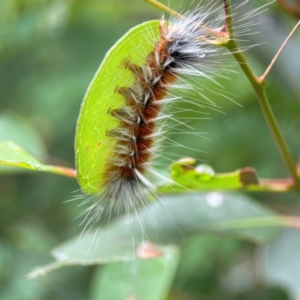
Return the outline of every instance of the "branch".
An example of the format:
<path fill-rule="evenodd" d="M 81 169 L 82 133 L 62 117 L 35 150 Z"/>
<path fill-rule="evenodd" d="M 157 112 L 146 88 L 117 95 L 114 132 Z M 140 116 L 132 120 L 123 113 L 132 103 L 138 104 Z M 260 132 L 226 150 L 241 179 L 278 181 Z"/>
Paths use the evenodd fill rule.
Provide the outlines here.
<path fill-rule="evenodd" d="M 261 179 L 259 178 L 255 169 L 251 167 L 247 167 L 230 172 L 224 173 L 216 173 L 209 165 L 200 165 L 196 167 L 196 160 L 190 157 L 186 157 L 172 163 L 170 167 L 170 179 L 167 179 L 167 183 L 159 186 L 157 191 L 163 194 L 172 193 L 187 192 L 191 190 L 196 191 L 212 191 L 216 190 L 227 191 L 240 191 L 273 192 L 285 192 L 295 190 L 295 185 L 293 179 Z"/>
<path fill-rule="evenodd" d="M 228 27 L 230 38 L 229 42 L 226 45 L 227 49 L 231 52 L 234 57 L 239 64 L 244 73 L 250 82 L 254 90 L 264 116 L 275 141 L 278 149 L 285 164 L 290 174 L 293 179 L 295 184 L 296 189 L 300 194 L 300 179 L 297 174 L 296 165 L 289 150 L 282 134 L 279 126 L 269 102 L 264 86 L 265 82 L 261 80 L 261 78 L 256 75 L 250 66 L 248 62 L 242 53 L 234 37 L 231 0 L 224 0 L 224 5 L 226 5 L 226 11 L 228 15 L 226 17 L 226 24 Z"/>

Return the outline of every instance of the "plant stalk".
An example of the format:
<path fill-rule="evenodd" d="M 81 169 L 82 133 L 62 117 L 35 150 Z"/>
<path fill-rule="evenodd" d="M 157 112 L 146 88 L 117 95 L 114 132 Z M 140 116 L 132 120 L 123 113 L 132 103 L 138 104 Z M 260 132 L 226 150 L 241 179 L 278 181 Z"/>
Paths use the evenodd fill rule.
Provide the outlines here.
<path fill-rule="evenodd" d="M 226 46 L 231 53 L 239 64 L 244 73 L 250 82 L 254 90 L 264 116 L 267 123 L 275 141 L 278 149 L 285 164 L 290 174 L 293 179 L 296 190 L 300 193 L 300 179 L 297 173 L 296 164 L 294 161 L 285 141 L 275 116 L 269 102 L 265 89 L 265 80 L 261 80 L 258 76 L 256 76 L 245 57 L 241 52 L 237 43 L 234 36 L 231 0 L 224 0 L 224 5 L 226 5 L 226 9 L 227 15 L 225 20 L 228 32 L 230 35 L 230 39 Z"/>

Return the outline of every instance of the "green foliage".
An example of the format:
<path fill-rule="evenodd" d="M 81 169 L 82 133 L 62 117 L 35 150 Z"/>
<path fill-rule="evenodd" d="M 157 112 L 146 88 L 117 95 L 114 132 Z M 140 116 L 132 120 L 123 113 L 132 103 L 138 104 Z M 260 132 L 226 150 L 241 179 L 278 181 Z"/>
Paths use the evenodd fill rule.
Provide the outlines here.
<path fill-rule="evenodd" d="M 13 142 L 9 141 L 0 142 L 0 165 L 3 165 L 28 169 L 31 170 L 61 174 L 65 174 L 67 170 L 66 168 L 46 165 L 40 163 L 34 158 L 29 154 Z M 11 169 L 13 168 L 7 170 L 7 172 L 11 171 L 12 172 L 19 171 L 19 169 Z M 72 170 L 70 170 L 71 175 L 72 177 Z"/>
<path fill-rule="evenodd" d="M 3 111 L 0 115 L 0 141 L 10 140 L 19 145 L 27 151 L 32 154 L 33 157 L 40 160 L 45 159 L 46 154 L 45 153 L 45 146 L 39 135 L 34 127 L 25 119 L 9 111 Z"/>
<path fill-rule="evenodd" d="M 209 190 L 236 189 L 236 190 L 250 187 L 251 189 L 264 190 L 259 185 L 258 179 L 256 175 L 255 170 L 251 169 L 239 170 L 233 172 L 220 174 L 215 174 L 214 170 L 209 165 L 203 164 L 195 167 L 195 160 L 190 158 L 185 158 L 172 164 L 170 170 L 170 175 L 174 183 L 170 183 L 163 186 L 159 187 L 159 191 L 164 193 L 181 192 L 185 192 L 189 189 L 194 191 Z"/>
<path fill-rule="evenodd" d="M 265 277 L 267 282 L 272 284 L 281 286 L 287 289 L 290 295 L 291 299 L 296 299 L 299 294 L 300 284 L 299 280 L 300 276 L 300 260 L 299 253 L 300 235 L 299 230 L 291 229 L 286 229 L 279 234 L 272 242 L 264 246 L 263 249 L 261 261 L 262 265 L 263 265 Z"/>
<path fill-rule="evenodd" d="M 166 299 L 174 277 L 179 259 L 179 248 L 171 245 L 163 248 L 163 255 L 156 259 L 138 260 L 125 263 L 115 263 L 105 266 L 95 277 L 94 288 L 92 295 L 92 300 L 97 300 L 101 299 L 110 300 L 136 299 L 155 300 L 162 300 Z"/>
<path fill-rule="evenodd" d="M 161 203 L 152 203 L 137 216 L 132 217 L 132 226 L 123 218 L 98 230 L 96 241 L 94 232 L 68 240 L 82 230 L 77 221 L 70 221 L 84 210 L 73 203 L 62 205 L 63 201 L 70 199 L 73 191 L 78 189 L 78 185 L 69 179 L 48 174 L 21 173 L 28 170 L 37 170 L 75 177 L 70 169 L 54 165 L 74 166 L 73 140 L 78 113 L 85 90 L 106 51 L 129 29 L 147 19 L 158 18 L 157 11 L 138 0 L 129 4 L 121 0 L 113 1 L 27 1 L 0 1 L 1 35 L 0 55 L 1 81 L 0 147 L 1 175 L 0 188 L 0 298 L 5 300 L 88 299 L 144 299 L 192 300 L 197 299 L 292 300 L 299 296 L 298 229 L 277 230 L 283 226 L 299 228 L 299 219 L 282 216 L 299 213 L 299 197 L 292 193 L 253 193 L 251 197 L 238 193 L 183 194 L 164 196 Z M 186 149 L 171 149 L 172 154 L 182 157 L 194 157 L 196 161 L 207 160 L 209 165 L 203 165 L 196 169 L 185 166 L 194 166 L 194 159 L 173 162 L 169 174 L 166 168 L 160 172 L 169 175 L 176 182 L 198 191 L 220 189 L 263 191 L 275 190 L 283 186 L 262 186 L 256 172 L 262 177 L 276 178 L 287 175 L 247 80 L 240 74 L 231 74 L 231 81 L 218 80 L 229 94 L 236 94 L 243 109 L 207 90 L 203 95 L 212 99 L 224 114 L 214 111 L 205 111 L 212 120 L 191 120 L 189 124 L 198 132 L 209 132 L 213 142 L 183 135 L 169 137 L 194 149 L 204 150 L 208 154 Z M 294 157 L 299 154 L 299 102 L 298 73 L 299 36 L 295 35 L 275 65 L 267 81 L 267 91 L 280 126 Z M 94 128 L 100 128 L 99 113 L 94 107 L 100 96 L 93 88 L 87 93 L 83 111 L 78 124 L 76 147 L 81 155 L 77 162 L 81 187 L 88 192 L 97 192 L 98 188 L 91 185 L 95 177 L 94 171 L 88 172 L 99 156 L 96 147 L 100 138 L 106 140 L 103 132 L 96 136 Z M 260 75 L 294 24 L 271 5 L 270 11 L 261 15 L 261 39 L 257 41 L 257 35 L 249 36 L 250 44 L 271 41 L 244 53 Z M 137 53 L 129 47 L 134 41 L 149 46 L 143 35 L 132 36 L 158 21 L 152 21 L 135 27 L 125 38 L 125 44 L 118 42 L 103 63 L 92 84 L 103 91 L 112 87 L 112 76 L 108 70 L 115 63 L 116 74 L 123 70 L 119 66 L 126 52 Z M 142 240 L 151 240 L 160 254 L 154 259 L 139 259 L 137 252 Z M 37 265 L 45 265 L 30 273 L 31 278 L 43 275 L 54 269 L 73 265 L 30 281 L 24 279 L 25 274 Z M 181 188 L 165 182 L 160 185 L 161 193 L 182 192 Z M 102 94 L 103 111 L 108 108 L 112 90 Z M 251 2 L 241 9 L 248 11 L 261 5 L 261 1 Z M 52 252 L 57 262 L 51 263 L 47 252 L 58 244 L 62 244 Z M 202 85 L 212 90 L 211 82 L 203 80 Z M 126 71 L 120 85 L 132 76 Z M 253 166 L 245 172 L 251 177 L 244 178 L 245 166 Z M 188 103 L 182 103 L 180 107 L 189 109 Z M 186 111 L 179 117 L 190 117 Z M 145 230 L 142 238 L 141 219 Z M 107 263 L 96 268 L 90 265 Z M 238 70 L 238 64 L 231 69 Z"/>
<path fill-rule="evenodd" d="M 0 164 L 7 165 L 8 165 L 34 170 L 43 170 L 43 166 L 34 158 L 29 154 L 17 145 L 14 143 L 10 141 L 3 141 L 5 142 L 0 142 Z"/>
<path fill-rule="evenodd" d="M 119 121 L 108 114 L 107 112 L 124 106 L 124 97 L 116 92 L 116 87 L 130 87 L 134 81 L 134 76 L 129 70 L 125 68 L 126 60 L 130 59 L 131 62 L 137 65 L 144 64 L 148 53 L 152 52 L 153 44 L 149 36 L 157 37 L 159 32 L 158 27 L 158 21 L 151 21 L 146 23 L 139 25 L 131 30 L 115 44 L 113 48 L 108 52 L 89 87 L 84 100 L 78 121 L 76 137 L 76 163 L 78 175 L 78 180 L 82 188 L 86 193 L 91 194 L 96 193 L 101 191 L 101 187 L 97 186 L 97 182 L 102 182 L 104 179 L 105 166 L 112 153 L 110 152 L 113 146 L 112 141 L 107 135 L 107 131 L 113 129 L 118 126 Z M 138 46 L 142 44 L 142 48 Z"/>
<path fill-rule="evenodd" d="M 154 203 L 140 212 L 138 216 L 128 217 L 122 219 L 109 226 L 75 238 L 54 249 L 52 253 L 57 262 L 34 270 L 28 277 L 33 278 L 47 273 L 58 268 L 69 265 L 87 265 L 125 261 L 132 262 L 133 258 L 138 259 L 137 251 L 138 245 L 146 239 L 159 245 L 176 244 L 187 238 L 192 237 L 198 234 L 208 233 L 234 236 L 257 243 L 262 243 L 268 241 L 276 234 L 281 223 L 279 216 L 266 209 L 262 206 L 255 203 L 245 196 L 232 194 L 224 194 L 215 193 L 184 196 L 176 195 L 162 198 L 160 203 Z"/>

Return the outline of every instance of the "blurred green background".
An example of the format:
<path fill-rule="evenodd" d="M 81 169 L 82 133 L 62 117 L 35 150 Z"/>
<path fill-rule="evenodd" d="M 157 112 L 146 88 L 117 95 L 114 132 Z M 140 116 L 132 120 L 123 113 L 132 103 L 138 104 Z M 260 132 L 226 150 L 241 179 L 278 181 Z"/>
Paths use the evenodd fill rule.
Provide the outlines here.
<path fill-rule="evenodd" d="M 74 139 L 76 123 L 82 99 L 89 83 L 108 49 L 131 27 L 144 21 L 159 18 L 161 13 L 140 0 L 56 0 L 0 0 L 0 140 L 11 139 L 44 163 L 74 167 Z M 74 220 L 81 210 L 75 203 L 62 203 L 71 198 L 79 188 L 74 180 L 49 174 L 14 172 L 8 168 L 1 168 L 0 187 L 0 299 L 7 300 L 64 299 L 97 299 L 94 291 L 97 284 L 96 267 L 73 267 L 65 268 L 29 282 L 24 277 L 33 267 L 52 261 L 48 251 L 65 240 L 79 233 L 78 220 Z M 252 90 L 237 66 L 232 66 L 238 73 L 231 76 L 231 80 L 221 80 L 227 92 L 234 94 L 234 100 L 243 105 L 239 106 L 221 97 L 214 96 L 214 100 L 221 108 L 222 113 L 210 111 L 211 120 L 192 121 L 196 131 L 209 133 L 209 140 L 196 138 L 191 135 L 177 140 L 207 153 L 176 149 L 180 156 L 191 156 L 211 164 L 217 172 L 231 171 L 246 166 L 254 166 L 261 177 L 284 177 L 288 175 L 282 163 Z M 287 289 L 266 283 L 259 274 L 259 249 L 250 243 L 210 236 L 204 236 L 185 241 L 180 264 L 169 300 L 210 299 L 261 299 L 284 300 L 289 298 Z M 295 159 L 299 155 L 300 102 L 300 36 L 299 31 L 290 42 L 272 70 L 268 80 L 267 89 L 270 101 Z M 253 30 L 261 33 L 245 37 L 245 45 L 262 44 L 247 51 L 246 55 L 257 72 L 262 73 L 295 23 L 295 20 L 283 13 L 275 3 L 270 5 L 267 11 L 252 20 L 258 24 Z M 299 200 L 294 194 L 256 194 L 255 198 L 277 211 L 296 214 L 300 211 Z M 267 3 L 262 0 L 256 0 L 244 5 L 240 10 L 246 12 Z M 170 1 L 172 8 L 189 7 L 189 1 Z"/>

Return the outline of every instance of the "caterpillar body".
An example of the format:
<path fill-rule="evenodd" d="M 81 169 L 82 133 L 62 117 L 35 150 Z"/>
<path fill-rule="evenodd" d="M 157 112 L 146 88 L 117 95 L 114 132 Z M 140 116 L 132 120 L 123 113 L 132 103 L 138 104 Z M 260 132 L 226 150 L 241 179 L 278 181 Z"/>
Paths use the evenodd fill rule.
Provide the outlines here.
<path fill-rule="evenodd" d="M 214 80 L 215 75 L 220 72 L 215 69 L 220 60 L 213 58 L 219 54 L 219 48 L 208 42 L 210 38 L 207 28 L 221 31 L 220 23 L 224 22 L 224 15 L 220 13 L 217 19 L 211 20 L 211 15 L 216 11 L 212 9 L 201 15 L 199 9 L 194 12 L 169 21 L 151 21 L 138 26 L 129 33 L 131 36 L 140 35 L 130 43 L 123 44 L 125 37 L 112 49 L 96 75 L 86 95 L 82 107 L 77 129 L 76 146 L 76 160 L 79 182 L 82 188 L 86 193 L 96 195 L 91 198 L 93 202 L 86 211 L 87 225 L 98 222 L 101 216 L 108 213 L 110 216 L 115 209 L 119 213 L 131 213 L 139 206 L 147 203 L 147 198 L 149 194 L 157 195 L 155 187 L 148 177 L 148 172 L 160 176 L 151 166 L 152 157 L 159 155 L 159 143 L 164 132 L 165 120 L 170 117 L 164 114 L 167 106 L 181 97 L 174 97 L 170 89 L 181 86 L 176 82 L 184 82 L 183 88 L 190 86 L 186 83 L 186 75 L 202 77 Z M 113 53 L 118 51 L 124 53 L 119 57 Z M 106 82 L 106 77 L 113 78 L 113 82 Z M 91 134 L 87 143 L 84 134 Z M 115 77 L 108 73 L 114 72 Z M 245 28 L 241 29 L 245 34 Z M 93 101 L 92 96 L 97 99 Z M 90 117 L 86 118 L 87 113 Z"/>
<path fill-rule="evenodd" d="M 120 121 L 120 125 L 107 132 L 108 136 L 116 140 L 112 156 L 108 160 L 105 172 L 104 188 L 103 197 L 119 202 L 131 199 L 135 202 L 146 202 L 145 195 L 141 186 L 153 191 L 153 186 L 144 176 L 155 148 L 155 139 L 161 132 L 157 124 L 159 120 L 163 118 L 161 111 L 166 97 L 171 84 L 184 72 L 189 73 L 193 72 L 198 73 L 197 69 L 201 64 L 201 60 L 210 52 L 203 47 L 203 42 L 199 41 L 199 31 L 194 23 L 170 27 L 164 22 L 159 23 L 160 40 L 156 42 L 154 49 L 147 57 L 145 66 L 137 66 L 127 61 L 125 67 L 133 73 L 135 80 L 131 87 L 117 87 L 116 91 L 125 97 L 125 106 L 121 108 L 110 110 L 109 114 Z M 188 29 L 189 35 L 179 29 L 188 25 L 193 27 Z"/>

